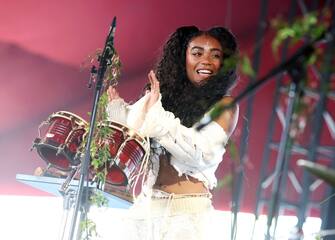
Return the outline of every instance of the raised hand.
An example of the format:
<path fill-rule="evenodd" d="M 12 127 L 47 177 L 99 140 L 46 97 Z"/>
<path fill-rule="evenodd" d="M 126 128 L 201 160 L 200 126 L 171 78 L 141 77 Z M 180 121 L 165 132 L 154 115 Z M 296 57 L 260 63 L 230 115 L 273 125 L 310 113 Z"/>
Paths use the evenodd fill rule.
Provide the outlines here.
<path fill-rule="evenodd" d="M 147 111 L 158 101 L 160 92 L 160 87 L 159 82 L 153 70 L 151 70 L 148 75 L 149 80 L 151 85 L 151 87 L 150 91 L 148 91 L 147 95 L 147 100 L 145 106 L 145 111 Z"/>
<path fill-rule="evenodd" d="M 120 99 L 119 93 L 118 92 L 115 87 L 111 86 L 109 86 L 108 90 L 107 88 L 107 93 L 109 102 L 114 101 L 112 100 Z"/>

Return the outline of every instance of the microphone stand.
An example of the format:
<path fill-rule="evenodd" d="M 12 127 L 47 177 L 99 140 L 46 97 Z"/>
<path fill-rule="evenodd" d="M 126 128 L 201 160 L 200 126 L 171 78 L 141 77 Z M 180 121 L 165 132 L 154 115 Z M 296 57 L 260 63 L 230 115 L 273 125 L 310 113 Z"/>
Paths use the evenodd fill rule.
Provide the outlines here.
<path fill-rule="evenodd" d="M 297 101 L 302 90 L 300 84 L 301 80 L 306 76 L 306 69 L 303 63 L 307 56 L 306 55 L 297 59 L 296 63 L 287 70 L 292 79 L 292 81 L 289 88 L 287 109 L 285 117 L 285 122 L 283 131 L 281 135 L 277 158 L 276 162 L 275 171 L 270 202 L 269 207 L 267 219 L 267 228 L 265 240 L 270 240 L 271 238 L 270 230 L 273 222 L 273 218 L 275 218 L 275 223 L 273 231 L 274 234 L 277 225 L 277 221 L 282 188 L 282 182 L 284 169 L 287 168 L 287 149 L 290 148 L 290 144 L 292 139 L 290 137 L 290 127 L 292 122 L 292 118 L 294 111 L 294 107 Z"/>
<path fill-rule="evenodd" d="M 88 173 L 90 162 L 90 148 L 93 136 L 94 129 L 96 118 L 97 110 L 103 84 L 103 80 L 107 67 L 108 62 L 113 56 L 115 52 L 113 46 L 114 35 L 116 23 L 116 17 L 114 17 L 112 24 L 110 28 L 109 33 L 106 40 L 103 52 L 99 58 L 99 67 L 97 71 L 97 79 L 92 110 L 91 113 L 90 126 L 89 130 L 86 144 L 85 149 L 85 153 L 81 157 L 82 161 L 81 168 L 80 177 L 77 190 L 74 211 L 70 228 L 69 240 L 72 240 L 74 236 L 76 228 L 78 227 L 78 213 L 80 210 L 81 214 L 80 220 L 84 218 L 84 213 L 87 213 L 88 203 L 88 186 L 84 186 L 85 179 L 88 184 Z M 77 239 L 80 235 L 78 229 L 77 230 Z"/>

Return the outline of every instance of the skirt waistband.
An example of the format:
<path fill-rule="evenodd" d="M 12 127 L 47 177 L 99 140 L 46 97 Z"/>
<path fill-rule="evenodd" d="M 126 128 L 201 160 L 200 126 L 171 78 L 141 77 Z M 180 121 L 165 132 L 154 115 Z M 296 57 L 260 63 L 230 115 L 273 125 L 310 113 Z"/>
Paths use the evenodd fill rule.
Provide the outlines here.
<path fill-rule="evenodd" d="M 142 219 L 155 217 L 184 215 L 185 214 L 201 214 L 213 210 L 212 202 L 211 197 L 212 197 L 211 193 L 204 193 L 182 194 L 169 193 L 155 189 L 151 189 L 153 190 L 146 194 L 143 191 L 141 197 L 139 197 L 131 209 L 132 217 L 138 219 Z"/>
<path fill-rule="evenodd" d="M 212 198 L 212 194 L 210 192 L 204 193 L 193 193 L 181 194 L 169 193 L 161 190 L 155 189 L 153 189 L 152 192 L 151 198 L 154 199 L 172 199 L 191 198 L 207 198 L 211 199 Z"/>

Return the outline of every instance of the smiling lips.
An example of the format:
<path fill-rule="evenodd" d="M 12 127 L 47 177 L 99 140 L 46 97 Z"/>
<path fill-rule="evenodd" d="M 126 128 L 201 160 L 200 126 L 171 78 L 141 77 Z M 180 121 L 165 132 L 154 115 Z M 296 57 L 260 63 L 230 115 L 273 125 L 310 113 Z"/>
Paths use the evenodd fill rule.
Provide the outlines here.
<path fill-rule="evenodd" d="M 207 79 L 214 74 L 214 71 L 210 69 L 197 69 L 196 72 L 200 78 L 197 83 L 196 85 L 201 86 L 205 84 Z"/>
<path fill-rule="evenodd" d="M 213 71 L 208 69 L 200 69 L 196 70 L 197 74 L 202 75 L 209 76 L 213 74 Z"/>

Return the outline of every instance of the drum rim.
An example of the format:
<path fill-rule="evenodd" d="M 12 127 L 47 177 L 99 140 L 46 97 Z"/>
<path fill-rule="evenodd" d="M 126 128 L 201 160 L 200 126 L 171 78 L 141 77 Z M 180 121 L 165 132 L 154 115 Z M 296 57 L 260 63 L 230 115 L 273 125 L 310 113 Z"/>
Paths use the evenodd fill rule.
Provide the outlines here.
<path fill-rule="evenodd" d="M 84 119 L 78 115 L 68 111 L 59 111 L 52 113 L 49 117 L 51 120 L 54 117 L 65 117 L 66 119 L 71 120 L 71 119 L 68 118 L 70 117 L 60 114 L 62 113 L 70 115 L 75 117 L 80 120 L 86 125 L 88 125 L 88 122 Z"/>
<path fill-rule="evenodd" d="M 64 168 L 60 167 L 57 165 L 50 162 L 41 151 L 42 151 L 42 148 L 45 148 L 57 151 L 61 148 L 55 146 L 48 143 L 42 142 L 40 142 L 33 147 L 35 147 L 38 154 L 47 164 L 51 164 L 54 167 L 60 170 L 67 172 L 71 170 L 71 165 L 74 165 L 73 161 L 69 160 L 69 156 L 68 155 L 64 150 L 65 149 L 61 149 L 61 152 L 58 154 L 61 154 L 66 158 L 69 163 L 69 167 L 68 168 Z"/>
<path fill-rule="evenodd" d="M 135 141 L 139 143 L 145 152 L 145 146 L 149 144 L 149 143 L 146 139 L 146 137 L 145 137 L 136 130 L 133 128 L 128 126 L 128 125 L 121 123 L 117 121 L 111 120 L 106 120 L 99 122 L 97 126 L 101 126 L 101 124 L 108 123 L 115 123 L 127 128 L 128 132 L 129 130 L 134 132 L 133 136 L 138 136 L 142 141 L 142 142 L 137 139 L 139 138 L 132 137 Z M 116 129 L 122 131 L 122 129 L 118 128 Z M 109 126 L 110 126 L 110 124 L 106 125 Z"/>

